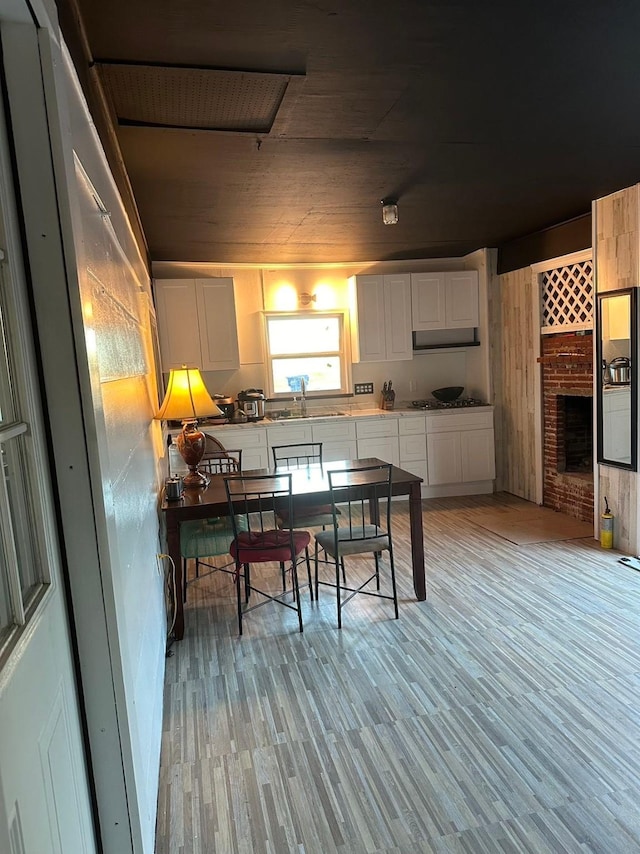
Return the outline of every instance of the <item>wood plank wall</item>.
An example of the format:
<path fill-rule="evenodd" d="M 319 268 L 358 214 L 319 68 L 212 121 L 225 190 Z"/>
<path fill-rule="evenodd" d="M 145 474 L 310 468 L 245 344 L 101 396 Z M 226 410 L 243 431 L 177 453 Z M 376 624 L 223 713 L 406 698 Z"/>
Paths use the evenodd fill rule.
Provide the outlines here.
<path fill-rule="evenodd" d="M 594 251 L 596 291 L 600 292 L 630 287 L 637 287 L 640 283 L 640 247 L 639 184 L 595 201 L 593 213 L 595 241 Z M 640 546 L 638 539 L 638 474 L 608 466 L 599 465 L 599 495 L 607 497 L 614 516 L 614 546 L 621 551 L 632 554 L 638 554 Z"/>
<path fill-rule="evenodd" d="M 495 393 L 495 412 L 497 488 L 531 501 L 536 501 L 535 463 L 536 459 L 535 378 L 539 368 L 537 361 L 536 338 L 539 334 L 539 320 L 533 316 L 535 275 L 529 267 L 491 278 L 489 299 L 491 356 Z"/>

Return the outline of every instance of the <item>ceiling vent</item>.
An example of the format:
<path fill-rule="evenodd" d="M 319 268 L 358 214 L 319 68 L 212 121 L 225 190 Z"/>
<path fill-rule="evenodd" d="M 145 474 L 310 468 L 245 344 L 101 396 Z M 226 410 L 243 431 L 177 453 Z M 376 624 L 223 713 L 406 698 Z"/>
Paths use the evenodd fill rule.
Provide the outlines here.
<path fill-rule="evenodd" d="M 97 61 L 96 65 L 104 88 L 120 125 L 245 133 L 269 133 L 291 78 L 304 75 L 285 73 L 233 70 L 204 67 L 173 66 Z"/>

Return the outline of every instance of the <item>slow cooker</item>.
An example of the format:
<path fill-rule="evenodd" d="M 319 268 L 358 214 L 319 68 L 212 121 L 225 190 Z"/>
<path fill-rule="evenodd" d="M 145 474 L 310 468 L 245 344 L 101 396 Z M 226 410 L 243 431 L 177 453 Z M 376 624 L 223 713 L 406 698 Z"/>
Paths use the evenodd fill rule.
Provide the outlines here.
<path fill-rule="evenodd" d="M 239 409 L 246 415 L 248 421 L 258 421 L 263 419 L 265 415 L 265 396 L 262 389 L 250 388 L 252 389 L 243 390 L 239 392 L 237 401 Z"/>
<path fill-rule="evenodd" d="M 608 367 L 611 378 L 611 383 L 616 384 L 628 384 L 631 380 L 631 363 L 629 358 L 625 357 L 619 357 L 614 359 L 610 362 Z"/>

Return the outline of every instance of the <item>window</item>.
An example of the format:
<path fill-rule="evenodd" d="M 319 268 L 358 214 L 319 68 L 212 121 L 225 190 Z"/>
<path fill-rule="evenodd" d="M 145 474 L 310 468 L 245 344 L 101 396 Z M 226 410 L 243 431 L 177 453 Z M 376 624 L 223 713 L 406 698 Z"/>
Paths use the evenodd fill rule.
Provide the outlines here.
<path fill-rule="evenodd" d="M 308 396 L 327 396 L 345 394 L 350 391 L 351 365 L 347 342 L 344 311 L 328 312 L 289 313 L 271 312 L 265 314 L 265 319 L 269 397 L 290 396 L 300 391 L 303 378 Z"/>

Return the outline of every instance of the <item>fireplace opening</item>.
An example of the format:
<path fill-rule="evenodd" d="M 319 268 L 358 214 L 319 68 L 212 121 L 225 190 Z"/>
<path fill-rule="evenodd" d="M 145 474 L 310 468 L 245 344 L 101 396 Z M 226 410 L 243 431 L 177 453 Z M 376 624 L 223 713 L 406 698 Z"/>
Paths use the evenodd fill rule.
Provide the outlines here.
<path fill-rule="evenodd" d="M 558 413 L 561 418 L 562 433 L 564 434 L 562 446 L 563 452 L 558 455 L 558 472 L 589 473 L 593 471 L 593 397 L 564 395 L 559 397 L 558 404 Z"/>

